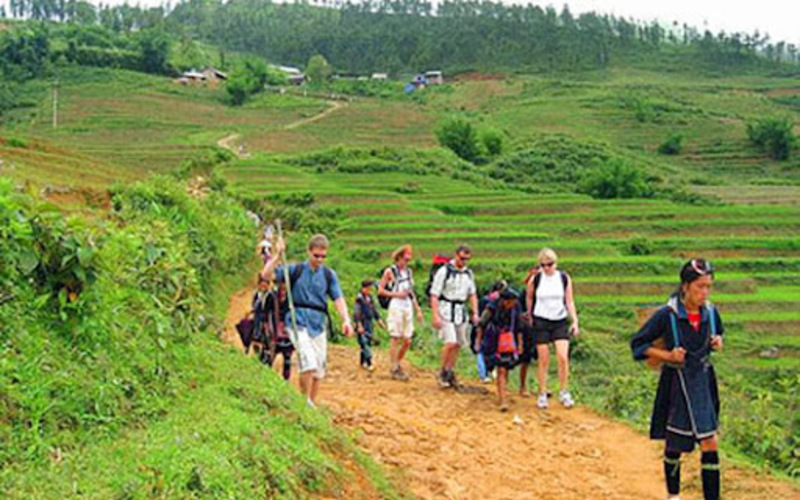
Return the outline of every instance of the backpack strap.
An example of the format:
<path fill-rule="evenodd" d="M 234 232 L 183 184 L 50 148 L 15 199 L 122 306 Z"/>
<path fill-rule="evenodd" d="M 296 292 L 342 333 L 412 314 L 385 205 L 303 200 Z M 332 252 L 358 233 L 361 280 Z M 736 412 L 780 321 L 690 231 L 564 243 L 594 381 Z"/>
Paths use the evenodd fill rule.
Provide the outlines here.
<path fill-rule="evenodd" d="M 669 314 L 674 345 L 673 349 L 680 346 L 680 337 L 677 322 L 676 315 L 671 309 Z"/>
<path fill-rule="evenodd" d="M 712 337 L 717 335 L 717 327 L 715 315 L 715 307 L 711 303 L 707 303 L 707 308 L 709 316 L 709 322 L 710 332 Z"/>

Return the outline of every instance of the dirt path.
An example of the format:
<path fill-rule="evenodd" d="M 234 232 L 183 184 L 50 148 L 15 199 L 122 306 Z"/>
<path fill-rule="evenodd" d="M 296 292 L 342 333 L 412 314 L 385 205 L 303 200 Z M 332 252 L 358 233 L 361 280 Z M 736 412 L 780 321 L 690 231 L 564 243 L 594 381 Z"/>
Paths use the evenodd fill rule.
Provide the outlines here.
<path fill-rule="evenodd" d="M 217 143 L 218 146 L 229 150 L 240 159 L 246 159 L 250 157 L 250 153 L 246 151 L 244 144 L 241 140 L 241 134 L 232 134 L 220 139 Z"/>
<path fill-rule="evenodd" d="M 490 396 L 458 394 L 437 388 L 432 372 L 410 367 L 411 381 L 406 383 L 391 380 L 386 372 L 387 362 L 385 351 L 376 351 L 378 370 L 371 374 L 358 368 L 357 348 L 334 345 L 329 350 L 329 375 L 323 386 L 320 401 L 332 412 L 334 423 L 352 432 L 358 444 L 399 478 L 399 482 L 422 499 L 505 499 L 530 498 L 558 499 L 661 499 L 665 497 L 661 465 L 661 447 L 624 424 L 608 419 L 580 406 L 566 411 L 556 403 L 547 411 L 534 410 L 534 400 L 514 397 L 510 413 L 503 414 L 498 411 L 493 391 Z M 779 499 L 800 498 L 800 490 L 770 477 L 723 464 L 724 499 Z M 698 454 L 685 459 L 683 498 L 689 500 L 702 498 Z M 231 327 L 247 308 L 251 290 L 246 289 L 232 297 L 226 336 L 227 341 L 237 341 Z"/>
<path fill-rule="evenodd" d="M 307 124 L 313 123 L 323 119 L 332 113 L 346 106 L 346 104 L 333 100 L 325 101 L 330 107 L 318 114 L 311 117 L 293 122 L 285 126 L 283 130 L 291 130 Z"/>

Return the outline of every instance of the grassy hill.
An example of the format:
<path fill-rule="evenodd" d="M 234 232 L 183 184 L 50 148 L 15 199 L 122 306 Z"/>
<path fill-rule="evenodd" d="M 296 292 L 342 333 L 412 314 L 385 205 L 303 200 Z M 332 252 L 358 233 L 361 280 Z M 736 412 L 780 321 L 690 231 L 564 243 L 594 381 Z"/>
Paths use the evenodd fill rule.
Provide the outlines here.
<path fill-rule="evenodd" d="M 46 84 L 39 89 L 39 106 L 18 112 L 13 126 L 0 129 L 3 174 L 44 184 L 96 188 L 177 169 L 182 162 L 208 155 L 218 140 L 236 132 L 254 157 L 227 165 L 221 171 L 239 195 L 255 200 L 281 194 L 289 207 L 292 195 L 312 193 L 313 206 L 341 214 L 333 264 L 343 275 L 348 297 L 362 278 L 376 275 L 396 245 L 410 241 L 416 249 L 418 275 L 424 275 L 433 252 L 450 252 L 456 243 L 467 240 L 475 249 L 474 267 L 483 286 L 502 276 L 519 282 L 542 246 L 552 246 L 561 254 L 562 266 L 573 275 L 585 335 L 574 351 L 578 399 L 643 427 L 649 414 L 654 377 L 631 361 L 626 342 L 649 309 L 662 303 L 673 288 L 681 261 L 694 254 L 710 258 L 718 268 L 715 300 L 728 329 L 727 351 L 717 356 L 723 387 L 723 442 L 726 450 L 795 477 L 798 473 L 800 345 L 796 339 L 800 320 L 800 166 L 797 156 L 777 163 L 753 148 L 746 140 L 745 123 L 765 115 L 784 114 L 799 118 L 795 102 L 800 90 L 795 80 L 769 77 L 708 78 L 616 68 L 606 71 L 547 77 L 466 78 L 412 97 L 357 98 L 316 121 L 290 126 L 330 108 L 324 99 L 289 95 L 260 95 L 242 108 L 232 109 L 222 104 L 222 89 L 178 87 L 166 79 L 119 71 L 73 70 L 62 75 L 60 127 L 51 129 Z M 621 158 L 647 172 L 655 184 L 682 195 L 630 200 L 597 200 L 575 192 L 574 184 L 551 179 L 580 178 L 586 161 L 595 156 Z M 455 116 L 504 133 L 505 153 L 484 165 L 472 165 L 437 147 L 434 131 L 443 119 Z M 659 155 L 656 148 L 675 132 L 685 136 L 683 153 L 672 156 Z M 421 336 L 416 359 L 427 363 L 432 350 L 426 334 Z M 760 355 L 776 347 L 777 359 Z"/>

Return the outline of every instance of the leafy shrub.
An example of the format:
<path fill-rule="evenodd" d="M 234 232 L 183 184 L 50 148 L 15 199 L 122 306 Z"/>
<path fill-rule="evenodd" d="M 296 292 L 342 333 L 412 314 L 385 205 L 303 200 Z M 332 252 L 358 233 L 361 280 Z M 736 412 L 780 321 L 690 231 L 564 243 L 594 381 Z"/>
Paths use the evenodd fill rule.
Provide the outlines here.
<path fill-rule="evenodd" d="M 640 256 L 649 255 L 653 253 L 653 249 L 649 240 L 643 236 L 635 236 L 625 243 L 623 250 L 627 255 Z"/>
<path fill-rule="evenodd" d="M 794 131 L 794 123 L 790 118 L 780 117 L 767 117 L 756 122 L 747 124 L 747 131 L 748 137 L 753 144 L 776 160 L 784 160 L 788 159 L 797 141 Z"/>
<path fill-rule="evenodd" d="M 7 146 L 17 148 L 21 148 L 25 149 L 29 147 L 29 143 L 26 139 L 19 137 L 8 137 L 5 141 Z"/>
<path fill-rule="evenodd" d="M 501 131 L 490 128 L 482 130 L 480 134 L 480 140 L 487 154 L 492 157 L 501 155 L 503 150 L 504 137 Z"/>
<path fill-rule="evenodd" d="M 56 211 L 14 191 L 7 180 L 0 183 L 0 277 L 4 296 L 13 295 L 0 306 L 0 359 L 0 422 L 0 466 L 13 461 L 38 460 L 54 447 L 70 447 L 92 440 L 91 431 L 101 428 L 104 435 L 138 421 L 162 414 L 175 393 L 189 382 L 179 368 L 188 352 L 176 347 L 189 344 L 192 335 L 205 328 L 210 290 L 218 278 L 240 272 L 253 258 L 250 242 L 254 229 L 243 208 L 220 193 L 212 192 L 202 200 L 189 197 L 185 185 L 170 177 L 157 177 L 150 181 L 113 189 L 114 219 L 90 221 L 78 218 L 65 219 Z"/>
<path fill-rule="evenodd" d="M 458 118 L 453 118 L 442 123 L 435 131 L 438 140 L 441 145 L 450 149 L 457 155 L 465 160 L 472 162 L 476 161 L 480 155 L 480 149 L 477 131 L 468 121 Z"/>
<path fill-rule="evenodd" d="M 682 149 L 682 144 L 684 137 L 682 134 L 677 133 L 673 133 L 668 137 L 666 141 L 659 146 L 658 151 L 660 154 L 667 155 L 677 155 L 681 153 Z"/>
<path fill-rule="evenodd" d="M 580 182 L 579 191 L 596 198 L 604 199 L 649 197 L 653 195 L 653 190 L 642 171 L 622 160 L 617 159 L 597 165 L 589 171 L 584 179 Z"/>

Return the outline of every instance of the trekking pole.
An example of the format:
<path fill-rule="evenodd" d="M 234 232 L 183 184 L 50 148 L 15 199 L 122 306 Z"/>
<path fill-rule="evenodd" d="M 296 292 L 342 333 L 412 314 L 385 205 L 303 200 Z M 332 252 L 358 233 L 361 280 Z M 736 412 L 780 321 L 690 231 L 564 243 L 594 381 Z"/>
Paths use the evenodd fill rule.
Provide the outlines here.
<path fill-rule="evenodd" d="M 293 301 L 291 286 L 291 281 L 288 262 L 286 260 L 286 243 L 283 238 L 281 220 L 277 218 L 276 225 L 279 239 L 284 242 L 284 248 L 281 256 L 285 284 L 292 326 L 289 333 L 291 341 L 296 349 L 298 348 L 296 335 L 297 333 L 297 326 L 296 313 Z"/>

